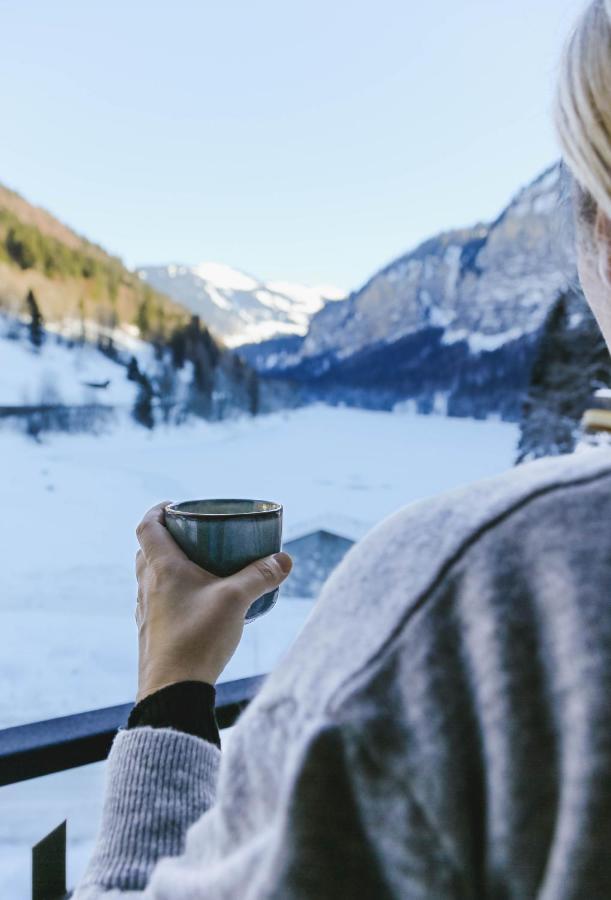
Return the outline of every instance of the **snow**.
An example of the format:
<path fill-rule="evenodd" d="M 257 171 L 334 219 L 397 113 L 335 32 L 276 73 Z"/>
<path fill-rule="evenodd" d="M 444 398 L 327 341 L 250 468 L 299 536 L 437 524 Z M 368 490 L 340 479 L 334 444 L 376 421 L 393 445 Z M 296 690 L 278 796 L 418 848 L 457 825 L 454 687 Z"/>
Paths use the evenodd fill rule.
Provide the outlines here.
<path fill-rule="evenodd" d="M 444 332 L 441 343 L 447 345 L 467 340 L 469 336 L 469 331 L 465 328 L 458 328 L 454 329 L 449 329 Z"/>
<path fill-rule="evenodd" d="M 139 277 L 166 293 L 193 313 L 203 316 L 211 329 L 228 347 L 237 347 L 245 343 L 255 343 L 286 335 L 305 335 L 312 317 L 329 301 L 339 301 L 345 298 L 345 290 L 329 285 L 308 286 L 285 281 L 271 281 L 266 283 L 225 264 L 205 262 L 191 267 L 177 265 L 146 267 L 139 271 Z"/>
<path fill-rule="evenodd" d="M 434 414 L 443 416 L 447 415 L 449 398 L 447 392 L 439 391 L 434 393 L 433 404 L 433 410 Z"/>
<path fill-rule="evenodd" d="M 337 301 L 345 299 L 347 293 L 341 289 L 331 285 L 318 285 L 310 287 L 290 282 L 279 281 L 267 282 L 267 287 L 270 291 L 284 295 L 300 306 L 312 315 L 321 309 L 325 301 Z"/>
<path fill-rule="evenodd" d="M 47 332 L 73 342 L 80 342 L 82 336 L 94 349 L 99 338 L 111 339 L 117 351 L 123 354 L 125 363 L 131 355 L 136 356 L 141 367 L 145 369 L 155 361 L 154 346 L 141 338 L 137 325 L 122 322 L 119 327 L 113 328 L 101 325 L 93 319 L 85 319 L 83 323 L 79 318 L 65 318 L 59 323 L 46 323 L 45 328 Z M 10 319 L 0 318 L 0 337 L 6 332 Z"/>
<path fill-rule="evenodd" d="M 512 463 L 517 431 L 514 425 L 316 406 L 255 418 L 154 430 L 153 434 L 128 423 L 104 436 L 53 435 L 41 447 L 18 433 L 0 432 L 0 446 L 5 474 L 0 496 L 11 513 L 0 521 L 0 539 L 4 552 L 0 608 L 5 644 L 0 663 L 0 724 L 7 724 L 124 701 L 132 694 L 135 654 L 132 623 L 134 588 L 133 559 L 136 548 L 134 529 L 143 511 L 158 500 L 178 500 L 200 496 L 251 496 L 283 502 L 285 509 L 285 534 L 290 537 L 303 532 L 303 522 L 350 521 L 359 535 L 403 504 L 505 468 Z M 254 651 L 246 662 L 236 658 L 227 677 L 252 671 L 257 662 Z M 272 616 L 249 628 L 250 635 L 265 633 Z M 27 667 L 23 662 L 23 647 L 29 647 Z"/>
<path fill-rule="evenodd" d="M 80 404 L 96 402 L 117 406 L 133 405 L 137 388 L 135 384 L 127 380 L 125 367 L 107 358 L 95 347 L 88 344 L 70 349 L 64 343 L 58 343 L 55 335 L 48 335 L 41 349 L 37 350 L 26 340 L 0 340 L 0 405 L 52 403 Z M 87 383 L 102 383 L 109 381 L 107 389 L 88 388 Z"/>
<path fill-rule="evenodd" d="M 518 339 L 524 336 L 524 332 L 521 328 L 514 327 L 501 332 L 487 334 L 480 332 L 471 332 L 467 329 L 450 329 L 446 330 L 442 337 L 442 344 L 448 345 L 462 341 L 468 342 L 470 352 L 474 354 L 493 351 L 510 342 Z"/>
<path fill-rule="evenodd" d="M 289 539 L 324 526 L 357 540 L 376 523 L 406 503 L 500 471 L 512 465 L 517 437 L 517 427 L 506 423 L 314 406 L 262 417 L 155 430 L 152 434 L 128 423 L 103 436 L 56 435 L 39 445 L 12 431 L 0 431 L 0 451 L 5 476 L 0 483 L 0 494 L 6 514 L 0 522 L 3 563 L 0 587 L 0 617 L 3 639 L 0 655 L 0 727 L 130 700 L 134 694 L 136 679 L 134 528 L 144 510 L 157 501 L 208 496 L 249 496 L 281 501 L 285 508 L 285 536 Z M 71 883 L 78 876 L 88 856 L 98 818 L 103 768 L 100 764 L 0 790 L 0 897 L 27 898 L 29 847 L 67 815 L 69 819 Z M 281 597 L 272 613 L 246 627 L 244 641 L 222 677 L 229 679 L 267 671 L 273 667 L 299 630 L 312 607 L 312 601 Z"/>
<path fill-rule="evenodd" d="M 265 289 L 260 289 L 255 292 L 255 297 L 263 306 L 267 306 L 272 310 L 277 310 L 290 311 L 292 305 L 290 300 L 279 296 Z"/>
<path fill-rule="evenodd" d="M 232 310 L 232 305 L 228 298 L 224 296 L 213 286 L 209 286 L 208 291 L 210 298 L 220 309 L 228 310 Z"/>
<path fill-rule="evenodd" d="M 124 422 L 131 414 L 139 388 L 137 384 L 127 379 L 127 364 L 132 356 L 136 357 L 141 371 L 153 376 L 160 371 L 153 346 L 137 337 L 138 330 L 125 325 L 120 329 L 105 329 L 95 323 L 85 323 L 87 336 L 95 343 L 69 343 L 68 338 L 81 333 L 81 323 L 75 320 L 62 322 L 61 331 L 54 332 L 48 325 L 46 339 L 40 348 L 33 347 L 27 336 L 27 329 L 16 320 L 0 316 L 0 406 L 52 404 L 80 405 L 94 403 L 110 407 L 116 410 L 111 422 Z M 176 374 L 176 398 L 178 402 L 184 396 L 192 379 L 192 364 L 188 362 Z M 117 355 L 117 361 L 111 359 L 97 348 L 95 341 L 100 334 L 107 338 L 112 338 Z M 15 419 L 0 420 L 3 431 L 15 427 Z"/>
<path fill-rule="evenodd" d="M 430 306 L 429 324 L 433 326 L 445 328 L 456 318 L 456 314 L 454 310 L 449 309 L 438 306 Z M 444 343 L 452 343 L 448 340 L 444 340 Z"/>
<path fill-rule="evenodd" d="M 522 329 L 515 327 L 504 331 L 493 334 L 473 333 L 469 335 L 468 340 L 470 350 L 472 353 L 491 352 L 506 344 L 519 339 L 525 335 Z"/>
<path fill-rule="evenodd" d="M 251 291 L 256 289 L 258 282 L 252 277 L 242 272 L 227 265 L 213 262 L 203 262 L 193 268 L 193 272 L 200 278 L 211 283 L 218 288 L 235 291 Z"/>

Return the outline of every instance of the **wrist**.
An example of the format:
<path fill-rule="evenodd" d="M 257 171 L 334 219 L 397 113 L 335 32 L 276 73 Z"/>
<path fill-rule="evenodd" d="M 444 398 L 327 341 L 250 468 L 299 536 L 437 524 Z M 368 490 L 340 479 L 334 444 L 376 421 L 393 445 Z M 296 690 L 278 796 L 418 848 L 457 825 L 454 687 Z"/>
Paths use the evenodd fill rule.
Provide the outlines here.
<path fill-rule="evenodd" d="M 184 682 L 200 682 L 214 687 L 217 677 L 212 677 L 212 673 L 207 673 L 200 670 L 196 671 L 185 669 L 165 673 L 163 672 L 158 673 L 153 672 L 144 677 L 139 679 L 136 701 L 138 703 L 147 697 L 163 689 L 172 685 Z"/>

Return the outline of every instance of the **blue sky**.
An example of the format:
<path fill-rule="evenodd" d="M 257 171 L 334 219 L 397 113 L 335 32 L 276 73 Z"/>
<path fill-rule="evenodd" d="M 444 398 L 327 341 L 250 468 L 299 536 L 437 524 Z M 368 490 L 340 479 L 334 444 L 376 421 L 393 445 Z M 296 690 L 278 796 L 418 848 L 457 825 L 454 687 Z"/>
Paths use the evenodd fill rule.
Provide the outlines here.
<path fill-rule="evenodd" d="M 0 131 L 0 180 L 133 264 L 217 260 L 265 278 L 356 287 L 383 264 L 439 230 L 494 217 L 512 194 L 559 155 L 549 113 L 559 50 L 581 3 L 576 0 L 297 0 L 208 0 L 69 2 L 65 0 L 0 0 L 2 112 Z"/>

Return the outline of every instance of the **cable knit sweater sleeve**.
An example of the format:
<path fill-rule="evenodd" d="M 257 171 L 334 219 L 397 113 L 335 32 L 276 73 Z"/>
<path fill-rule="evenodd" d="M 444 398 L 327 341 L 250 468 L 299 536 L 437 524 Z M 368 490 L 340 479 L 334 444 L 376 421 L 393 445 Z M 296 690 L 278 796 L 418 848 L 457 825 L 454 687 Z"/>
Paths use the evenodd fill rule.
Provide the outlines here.
<path fill-rule="evenodd" d="M 214 803 L 219 763 L 221 754 L 217 746 L 198 737 L 166 728 L 141 727 L 119 732 L 115 740 L 108 760 L 107 787 L 99 838 L 87 871 L 75 895 L 75 900 L 85 900 L 90 897 L 129 896 L 135 891 L 141 897 L 155 863 L 162 857 L 176 856 L 183 853 L 187 829 Z"/>

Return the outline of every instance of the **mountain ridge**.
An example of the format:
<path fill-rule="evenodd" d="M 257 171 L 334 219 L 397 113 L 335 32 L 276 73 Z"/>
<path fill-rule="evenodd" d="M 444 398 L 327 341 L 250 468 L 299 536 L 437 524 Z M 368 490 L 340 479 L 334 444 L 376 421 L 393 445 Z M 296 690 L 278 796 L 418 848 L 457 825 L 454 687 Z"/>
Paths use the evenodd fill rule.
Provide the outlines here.
<path fill-rule="evenodd" d="M 277 280 L 265 281 L 225 264 L 204 262 L 193 266 L 182 264 L 168 264 L 161 266 L 140 266 L 137 271 L 142 280 L 167 294 L 193 313 L 203 317 L 217 336 L 229 346 L 234 347 L 294 335 L 305 335 L 311 319 L 325 304 L 343 299 L 346 293 L 329 285 L 307 287 L 301 284 Z"/>
<path fill-rule="evenodd" d="M 0 183 L 0 309 L 15 315 L 21 314 L 24 300 L 29 290 L 33 290 L 45 320 L 58 326 L 74 330 L 88 322 L 102 328 L 113 329 L 119 326 L 138 329 L 145 340 L 157 335 L 165 338 L 174 327 L 185 325 L 189 318 L 185 311 L 168 297 L 146 285 L 115 256 L 79 234 L 48 211 L 30 202 L 20 194 Z"/>
<path fill-rule="evenodd" d="M 382 339 L 392 340 L 431 324 L 443 326 L 446 343 L 479 335 L 490 337 L 519 329 L 521 333 L 535 330 L 542 325 L 548 308 L 559 290 L 565 287 L 575 271 L 575 260 L 568 241 L 558 240 L 562 232 L 572 234 L 566 209 L 561 204 L 564 177 L 559 165 L 555 163 L 515 194 L 493 223 L 446 231 L 424 241 L 415 248 L 385 266 L 347 299 L 348 306 L 341 305 L 330 312 L 324 310 L 313 318 L 302 348 L 302 359 L 328 354 L 340 360 Z M 328 316 L 341 316 L 341 322 L 325 321 Z M 556 229 L 550 227 L 556 218 Z M 354 327 L 360 320 L 362 327 Z"/>
<path fill-rule="evenodd" d="M 56 238 L 74 250 L 85 245 L 93 251 L 105 256 L 112 256 L 99 245 L 89 240 L 45 208 L 30 202 L 19 192 L 0 183 L 0 207 L 11 212 L 27 225 L 31 225 L 49 237 Z"/>
<path fill-rule="evenodd" d="M 244 348 L 245 356 L 264 374 L 287 377 L 304 386 L 311 397 L 391 409 L 397 403 L 412 401 L 421 412 L 443 407 L 452 414 L 482 416 L 501 413 L 506 418 L 519 419 L 521 398 L 528 386 L 529 369 L 546 316 L 559 294 L 577 282 L 570 204 L 565 202 L 568 194 L 567 174 L 559 163 L 554 163 L 518 191 L 493 221 L 445 231 L 426 240 L 380 269 L 344 301 L 325 307 L 313 317 L 307 334 L 299 345 Z"/>

